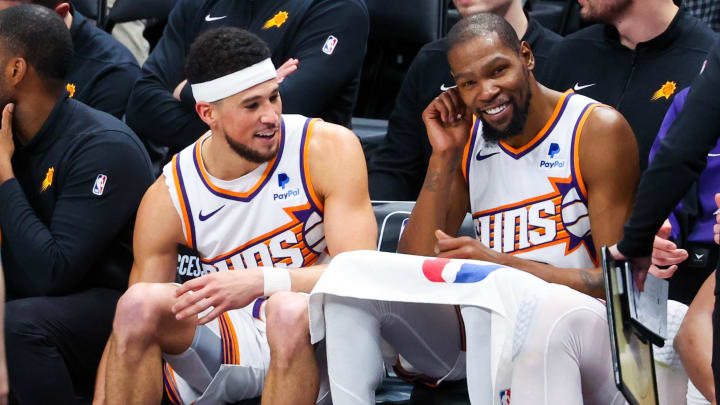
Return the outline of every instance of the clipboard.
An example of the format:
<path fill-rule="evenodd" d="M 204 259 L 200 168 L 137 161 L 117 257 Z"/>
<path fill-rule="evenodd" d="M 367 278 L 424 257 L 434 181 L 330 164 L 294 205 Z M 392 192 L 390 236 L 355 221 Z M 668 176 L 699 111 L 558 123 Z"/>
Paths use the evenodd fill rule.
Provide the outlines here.
<path fill-rule="evenodd" d="M 629 272 L 630 268 L 626 262 L 615 262 L 605 245 L 601 250 L 603 273 L 605 283 L 607 316 L 611 346 L 615 383 L 630 404 L 635 405 L 658 405 L 658 392 L 656 383 L 652 341 L 647 338 L 641 338 L 638 334 L 638 328 L 632 326 L 632 320 L 629 315 L 629 295 L 625 277 Z"/>

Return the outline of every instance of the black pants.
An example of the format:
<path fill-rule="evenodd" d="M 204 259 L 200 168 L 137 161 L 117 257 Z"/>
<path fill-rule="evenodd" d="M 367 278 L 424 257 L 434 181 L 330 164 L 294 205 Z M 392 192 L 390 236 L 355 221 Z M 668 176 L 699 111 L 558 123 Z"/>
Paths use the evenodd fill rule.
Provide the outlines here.
<path fill-rule="evenodd" d="M 66 296 L 56 297 L 35 297 L 12 300 L 6 303 L 5 335 L 11 396 L 21 404 L 69 404 L 78 403 L 78 397 L 92 398 L 95 375 L 105 345 L 112 329 L 112 322 L 117 301 L 122 293 L 115 290 L 96 288 Z"/>

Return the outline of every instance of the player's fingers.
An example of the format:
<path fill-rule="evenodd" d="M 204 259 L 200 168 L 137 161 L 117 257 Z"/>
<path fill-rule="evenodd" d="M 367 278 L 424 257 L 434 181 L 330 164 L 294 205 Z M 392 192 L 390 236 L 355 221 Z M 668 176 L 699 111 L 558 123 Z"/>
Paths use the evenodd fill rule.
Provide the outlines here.
<path fill-rule="evenodd" d="M 8 103 L 3 109 L 2 114 L 2 118 L 0 123 L 1 129 L 3 135 L 12 134 L 12 116 L 14 109 L 14 103 Z"/>
<path fill-rule="evenodd" d="M 196 292 L 191 290 L 181 296 L 177 298 L 171 309 L 173 313 L 179 313 L 184 309 L 192 305 L 205 298 L 206 294 L 202 293 L 203 291 Z"/>
<path fill-rule="evenodd" d="M 447 250 L 449 251 L 444 251 L 437 255 L 438 258 L 461 259 L 466 259 L 470 258 L 470 255 L 468 254 L 468 250 L 463 248 L 457 248 L 459 249 Z"/>
<path fill-rule="evenodd" d="M 208 323 L 216 318 L 225 311 L 223 307 L 221 306 L 217 306 L 211 311 L 209 313 L 198 319 L 198 323 L 199 325 L 203 325 Z"/>
<path fill-rule="evenodd" d="M 438 228 L 435 232 L 435 236 L 437 240 L 446 239 L 451 239 L 452 237 L 443 231 L 439 229 Z"/>
<path fill-rule="evenodd" d="M 196 316 L 200 313 L 206 310 L 213 305 L 213 300 L 208 298 L 204 298 L 194 304 L 184 308 L 181 308 L 179 312 L 176 313 L 176 319 L 179 320 L 185 319 L 194 316 Z"/>
<path fill-rule="evenodd" d="M 447 95 L 453 106 L 453 109 L 455 113 L 454 118 L 453 116 L 455 122 L 461 119 L 463 114 L 465 110 L 465 106 L 456 89 L 450 89 L 445 92 L 446 96 Z"/>
<path fill-rule="evenodd" d="M 457 238 L 453 238 L 443 239 L 437 241 L 436 245 L 439 251 L 442 252 L 451 250 L 458 249 L 468 244 L 468 238 L 464 237 Z"/>
<path fill-rule="evenodd" d="M 716 205 L 719 209 L 720 207 L 720 193 L 716 193 L 715 195 L 715 199 Z"/>
<path fill-rule="evenodd" d="M 178 297 L 184 294 L 189 291 L 195 291 L 203 288 L 210 279 L 209 276 L 211 275 L 206 275 L 188 281 L 184 283 L 176 289 L 175 293 L 176 297 Z"/>
<path fill-rule="evenodd" d="M 448 106 L 443 100 L 443 95 L 441 94 L 434 99 L 433 104 L 435 110 L 439 113 L 440 121 L 443 123 L 447 123 L 450 112 Z"/>
<path fill-rule="evenodd" d="M 445 109 L 445 114 L 443 117 L 443 121 L 446 125 L 453 122 L 456 121 L 457 110 L 450 96 L 446 93 L 442 93 L 438 98 L 440 102 L 444 105 Z"/>

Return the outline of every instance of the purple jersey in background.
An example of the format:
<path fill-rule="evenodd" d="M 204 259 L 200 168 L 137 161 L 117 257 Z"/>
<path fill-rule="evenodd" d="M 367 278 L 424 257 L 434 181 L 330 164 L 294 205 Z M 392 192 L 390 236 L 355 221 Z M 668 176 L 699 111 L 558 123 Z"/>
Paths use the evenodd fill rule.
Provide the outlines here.
<path fill-rule="evenodd" d="M 715 223 L 715 218 L 713 214 L 717 208 L 714 199 L 715 193 L 720 192 L 720 142 L 708 153 L 707 166 L 698 179 L 698 214 L 693 229 L 688 230 L 688 241 L 692 242 L 713 243 L 713 227 Z M 664 118 L 658 134 L 652 146 L 649 156 L 650 163 L 660 148 L 660 143 L 666 136 L 672 124 L 684 106 L 690 87 L 687 87 L 675 95 L 674 99 Z M 672 225 L 672 231 L 671 235 L 676 241 L 680 233 L 679 224 L 676 217 L 682 208 L 682 202 L 674 208 L 669 218 Z"/>

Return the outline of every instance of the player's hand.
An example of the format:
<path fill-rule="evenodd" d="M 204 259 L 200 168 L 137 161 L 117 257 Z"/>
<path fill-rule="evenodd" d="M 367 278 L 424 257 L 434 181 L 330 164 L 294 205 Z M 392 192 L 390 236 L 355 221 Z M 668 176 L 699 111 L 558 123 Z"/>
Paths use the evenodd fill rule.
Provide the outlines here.
<path fill-rule="evenodd" d="M 435 236 L 437 240 L 435 247 L 436 257 L 445 258 L 470 259 L 487 261 L 497 263 L 499 263 L 500 256 L 501 254 L 489 248 L 476 239 L 467 236 L 457 237 L 452 237 L 440 230 L 435 230 Z"/>
<path fill-rule="evenodd" d="M 452 88 L 442 93 L 431 102 L 422 114 L 422 118 L 425 124 L 433 153 L 437 153 L 444 154 L 449 153 L 459 157 L 468 141 L 472 124 L 472 114 L 461 99 L 457 88 Z"/>
<path fill-rule="evenodd" d="M 670 278 L 678 268 L 678 265 L 688 259 L 688 252 L 684 249 L 678 249 L 676 244 L 672 241 L 668 240 L 670 236 L 672 227 L 670 222 L 667 219 L 656 235 L 654 240 L 651 264 L 649 272 L 655 276 L 662 279 Z"/>
<path fill-rule="evenodd" d="M 263 294 L 264 282 L 262 270 L 258 269 L 247 269 L 232 271 L 221 271 L 208 274 L 186 282 L 176 290 L 176 300 L 171 309 L 178 320 L 196 316 L 210 307 L 214 307 L 209 313 L 198 319 L 198 324 L 206 324 L 224 312 L 230 310 L 244 307 Z"/>
<path fill-rule="evenodd" d="M 14 104 L 9 103 L 2 109 L 2 118 L 0 124 L 0 184 L 10 178 L 14 177 L 11 161 L 15 148 L 12 127 L 12 120 L 14 108 Z"/>
<path fill-rule="evenodd" d="M 175 88 L 173 92 L 173 96 L 176 100 L 181 101 L 181 95 L 182 91 L 188 82 L 188 81 L 189 80 L 185 79 Z"/>
<path fill-rule="evenodd" d="M 290 58 L 279 67 L 277 69 L 277 84 L 281 84 L 286 77 L 294 72 L 298 69 L 299 59 Z"/>

